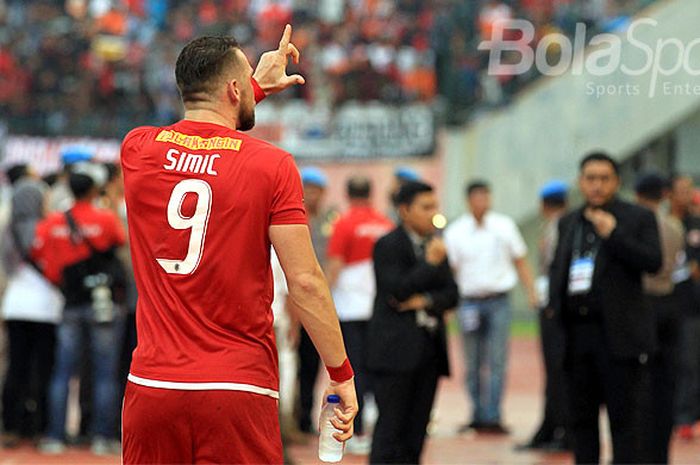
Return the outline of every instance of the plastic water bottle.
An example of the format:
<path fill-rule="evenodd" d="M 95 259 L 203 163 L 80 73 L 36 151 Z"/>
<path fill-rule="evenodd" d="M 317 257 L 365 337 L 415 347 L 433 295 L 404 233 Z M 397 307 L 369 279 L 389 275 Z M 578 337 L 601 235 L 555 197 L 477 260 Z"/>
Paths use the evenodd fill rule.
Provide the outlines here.
<path fill-rule="evenodd" d="M 323 462 L 336 463 L 341 461 L 343 456 L 343 444 L 334 438 L 333 434 L 340 432 L 332 425 L 331 420 L 335 415 L 334 408 L 339 407 L 340 403 L 340 397 L 336 395 L 329 395 L 326 400 L 326 405 L 321 412 L 320 425 L 319 452 L 319 459 Z"/>

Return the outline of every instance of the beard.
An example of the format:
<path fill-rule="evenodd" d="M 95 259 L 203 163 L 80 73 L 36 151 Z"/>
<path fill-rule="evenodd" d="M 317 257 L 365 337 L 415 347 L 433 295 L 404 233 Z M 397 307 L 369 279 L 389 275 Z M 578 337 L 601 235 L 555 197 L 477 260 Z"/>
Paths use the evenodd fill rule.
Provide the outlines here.
<path fill-rule="evenodd" d="M 252 129 L 255 125 L 255 114 L 254 105 L 247 107 L 241 107 L 239 115 L 238 129 L 241 131 L 247 131 Z"/>

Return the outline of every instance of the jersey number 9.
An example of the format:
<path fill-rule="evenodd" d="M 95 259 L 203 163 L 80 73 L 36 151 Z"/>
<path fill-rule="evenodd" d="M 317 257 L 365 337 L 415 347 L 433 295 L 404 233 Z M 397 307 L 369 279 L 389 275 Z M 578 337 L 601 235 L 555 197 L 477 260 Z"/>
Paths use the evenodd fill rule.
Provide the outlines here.
<path fill-rule="evenodd" d="M 159 258 L 155 259 L 165 271 L 170 274 L 186 275 L 191 274 L 197 269 L 203 254 L 206 232 L 211 210 L 212 192 L 211 187 L 207 182 L 197 179 L 187 179 L 178 183 L 173 190 L 167 208 L 168 223 L 173 229 L 180 230 L 191 229 L 187 255 L 181 260 Z M 197 195 L 197 200 L 194 213 L 191 217 L 184 217 L 181 210 L 183 203 L 188 193 L 193 193 Z"/>

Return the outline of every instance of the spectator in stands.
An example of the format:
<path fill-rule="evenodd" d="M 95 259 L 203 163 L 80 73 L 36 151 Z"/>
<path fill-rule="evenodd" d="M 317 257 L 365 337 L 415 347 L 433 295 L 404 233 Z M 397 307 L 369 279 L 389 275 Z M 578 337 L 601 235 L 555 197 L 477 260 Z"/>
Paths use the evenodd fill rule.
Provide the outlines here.
<path fill-rule="evenodd" d="M 120 136 L 135 124 L 166 124 L 179 117 L 180 105 L 172 73 L 167 73 L 175 59 L 173 51 L 196 35 L 234 33 L 251 55 L 267 50 L 276 38 L 269 35 L 275 24 L 294 23 L 302 56 L 302 75 L 314 77 L 293 96 L 327 106 L 354 99 L 365 101 L 376 98 L 399 103 L 431 100 L 438 92 L 460 111 L 448 114 L 457 123 L 465 120 L 477 94 L 476 89 L 488 89 L 478 94 L 499 105 L 529 80 L 503 74 L 497 77 L 484 75 L 485 84 L 473 82 L 486 65 L 486 60 L 475 70 L 469 57 L 476 54 L 479 41 L 492 39 L 499 20 L 512 18 L 527 19 L 537 26 L 536 38 L 559 29 L 572 36 L 576 23 L 582 21 L 592 28 L 619 29 L 634 11 L 648 4 L 652 0 L 563 1 L 559 2 L 523 0 L 474 2 L 360 1 L 323 1 L 316 7 L 315 1 L 274 2 L 264 1 L 189 2 L 160 0 L 119 2 L 87 1 L 50 2 L 32 0 L 9 3 L 5 21 L 0 21 L 0 34 L 8 40 L 0 46 L 0 111 L 9 113 L 12 132 L 51 134 L 69 133 Z M 515 60 L 513 53 L 505 53 L 506 60 Z"/>

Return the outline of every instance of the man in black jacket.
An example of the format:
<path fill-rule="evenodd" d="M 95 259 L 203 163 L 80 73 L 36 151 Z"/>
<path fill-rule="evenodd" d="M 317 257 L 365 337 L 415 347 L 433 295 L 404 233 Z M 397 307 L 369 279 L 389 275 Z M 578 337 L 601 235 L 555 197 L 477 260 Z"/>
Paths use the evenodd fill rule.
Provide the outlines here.
<path fill-rule="evenodd" d="M 600 405 L 606 404 L 611 428 L 614 454 L 613 463 L 650 463 L 647 436 L 650 424 L 651 392 L 649 363 L 656 348 L 655 316 L 642 290 L 642 273 L 655 273 L 661 267 L 662 257 L 656 220 L 653 212 L 620 200 L 616 196 L 620 183 L 618 167 L 613 159 L 601 152 L 585 156 L 580 165 L 579 187 L 587 204 L 562 218 L 559 224 L 559 239 L 550 276 L 550 304 L 565 331 L 565 356 L 571 406 L 571 422 L 576 463 L 600 463 L 598 420 Z"/>
<path fill-rule="evenodd" d="M 435 230 L 432 220 L 437 211 L 437 200 L 431 186 L 418 182 L 409 182 L 402 187 L 397 195 L 397 200 L 401 222 L 400 226 L 377 242 L 374 251 L 374 266 L 377 284 L 374 311 L 369 327 L 367 367 L 375 374 L 375 394 L 379 415 L 373 438 L 370 463 L 394 463 L 417 464 L 421 454 L 439 377 L 449 375 L 445 328 L 443 313 L 458 303 L 458 289 L 453 279 L 442 240 L 434 236 Z"/>

